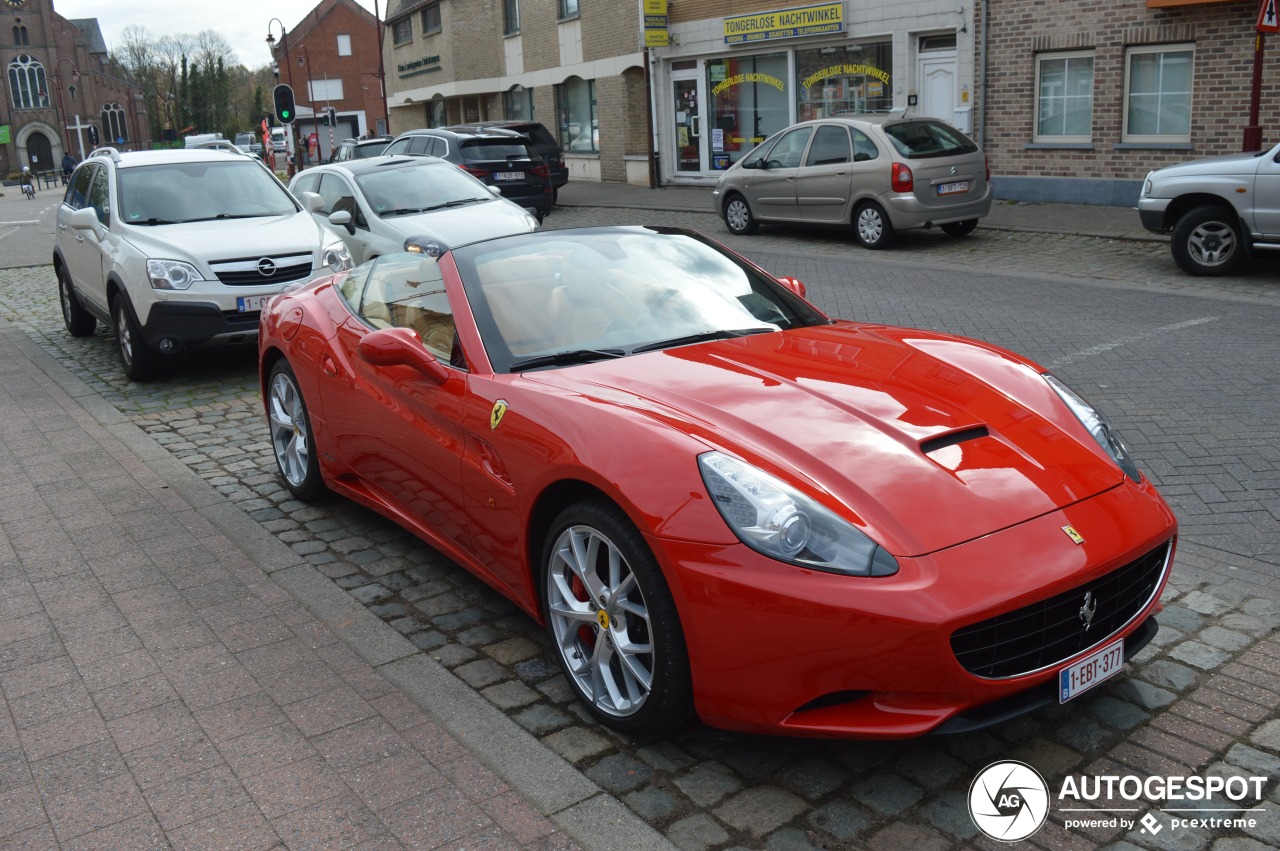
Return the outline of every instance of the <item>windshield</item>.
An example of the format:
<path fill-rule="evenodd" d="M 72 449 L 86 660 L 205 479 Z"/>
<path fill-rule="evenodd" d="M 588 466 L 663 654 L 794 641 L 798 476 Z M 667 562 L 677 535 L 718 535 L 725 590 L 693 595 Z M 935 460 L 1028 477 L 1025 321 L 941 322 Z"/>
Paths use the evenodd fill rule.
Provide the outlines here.
<path fill-rule="evenodd" d="M 415 163 L 402 167 L 383 169 L 359 175 L 356 180 L 370 208 L 381 217 L 407 214 L 473 203 L 489 202 L 497 200 L 485 185 L 456 166 L 443 162 Z"/>
<path fill-rule="evenodd" d="M 771 278 L 694 234 L 673 229 L 636 227 L 537 233 L 478 243 L 452 252 L 492 363 L 496 372 L 516 371 L 632 354 L 709 340 L 825 323 L 826 318 Z"/>
<path fill-rule="evenodd" d="M 247 158 L 237 161 L 186 162 L 123 168 L 118 173 L 120 215 L 126 223 L 137 225 L 156 225 L 227 218 L 248 218 L 289 215 L 299 211 L 287 191 L 257 162 Z"/>

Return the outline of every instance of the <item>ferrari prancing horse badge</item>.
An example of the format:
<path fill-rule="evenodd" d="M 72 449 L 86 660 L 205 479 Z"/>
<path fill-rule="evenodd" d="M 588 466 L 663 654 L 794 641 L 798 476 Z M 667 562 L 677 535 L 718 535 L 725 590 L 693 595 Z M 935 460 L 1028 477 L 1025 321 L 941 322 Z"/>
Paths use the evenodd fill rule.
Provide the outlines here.
<path fill-rule="evenodd" d="M 490 424 L 491 430 L 496 430 L 500 424 L 508 408 L 508 403 L 504 400 L 499 399 L 495 402 L 490 414 Z"/>

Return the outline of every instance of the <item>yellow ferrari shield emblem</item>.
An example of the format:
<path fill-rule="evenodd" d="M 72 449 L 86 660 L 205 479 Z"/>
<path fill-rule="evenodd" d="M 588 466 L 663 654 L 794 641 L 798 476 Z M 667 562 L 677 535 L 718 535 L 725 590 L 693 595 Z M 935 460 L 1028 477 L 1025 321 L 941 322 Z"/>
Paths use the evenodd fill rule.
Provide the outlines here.
<path fill-rule="evenodd" d="M 502 399 L 496 401 L 491 411 L 490 420 L 490 424 L 491 430 L 496 430 L 500 424 L 508 408 L 508 403 Z"/>
<path fill-rule="evenodd" d="M 609 617 L 606 611 L 602 609 L 597 611 L 597 621 L 600 627 L 605 630 L 609 629 L 610 621 Z"/>
<path fill-rule="evenodd" d="M 1083 544 L 1085 541 L 1084 537 L 1071 525 L 1061 527 L 1062 529 L 1072 541 L 1078 545 Z"/>

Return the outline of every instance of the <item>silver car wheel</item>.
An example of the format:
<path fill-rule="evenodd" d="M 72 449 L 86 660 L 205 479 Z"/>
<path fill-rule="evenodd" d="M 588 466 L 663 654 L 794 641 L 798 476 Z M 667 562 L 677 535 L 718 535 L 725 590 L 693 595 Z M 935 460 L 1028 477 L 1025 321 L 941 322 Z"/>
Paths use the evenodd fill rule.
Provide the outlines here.
<path fill-rule="evenodd" d="M 726 218 L 730 229 L 736 232 L 741 232 L 747 227 L 750 220 L 750 213 L 745 202 L 740 199 L 735 199 L 730 201 L 726 208 Z"/>
<path fill-rule="evenodd" d="M 884 222 L 878 210 L 871 206 L 866 206 L 858 213 L 857 226 L 859 236 L 864 243 L 871 244 L 881 239 L 884 231 Z"/>
<path fill-rule="evenodd" d="M 272 443 L 280 470 L 289 484 L 295 487 L 301 487 L 307 479 L 310 457 L 304 408 L 301 395 L 288 374 L 277 373 L 272 381 L 269 399 L 269 421 Z"/>
<path fill-rule="evenodd" d="M 545 581 L 550 625 L 557 648 L 578 689 L 601 713 L 622 719 L 637 714 L 651 693 L 655 660 L 650 616 L 637 579 L 616 545 L 592 526 L 576 525 L 564 529 L 552 549 Z"/>
<path fill-rule="evenodd" d="M 115 330 L 117 335 L 117 340 L 122 359 L 127 369 L 133 364 L 135 356 L 134 350 L 135 342 L 132 331 L 132 325 L 128 313 L 128 309 L 122 298 L 116 300 Z"/>
<path fill-rule="evenodd" d="M 1229 261 L 1238 246 L 1237 239 L 1234 230 L 1223 221 L 1209 221 L 1201 224 L 1193 230 L 1188 240 L 1187 246 L 1192 258 L 1207 267 L 1217 266 Z"/>

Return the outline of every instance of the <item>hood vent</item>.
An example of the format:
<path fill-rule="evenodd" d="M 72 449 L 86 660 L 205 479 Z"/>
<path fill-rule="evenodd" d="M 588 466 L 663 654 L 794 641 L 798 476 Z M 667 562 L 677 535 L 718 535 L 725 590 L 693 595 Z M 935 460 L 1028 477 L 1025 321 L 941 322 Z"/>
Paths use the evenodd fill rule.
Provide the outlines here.
<path fill-rule="evenodd" d="M 989 432 L 986 426 L 977 426 L 956 431 L 925 441 L 921 444 L 921 449 L 926 455 L 951 446 L 988 436 Z"/>

